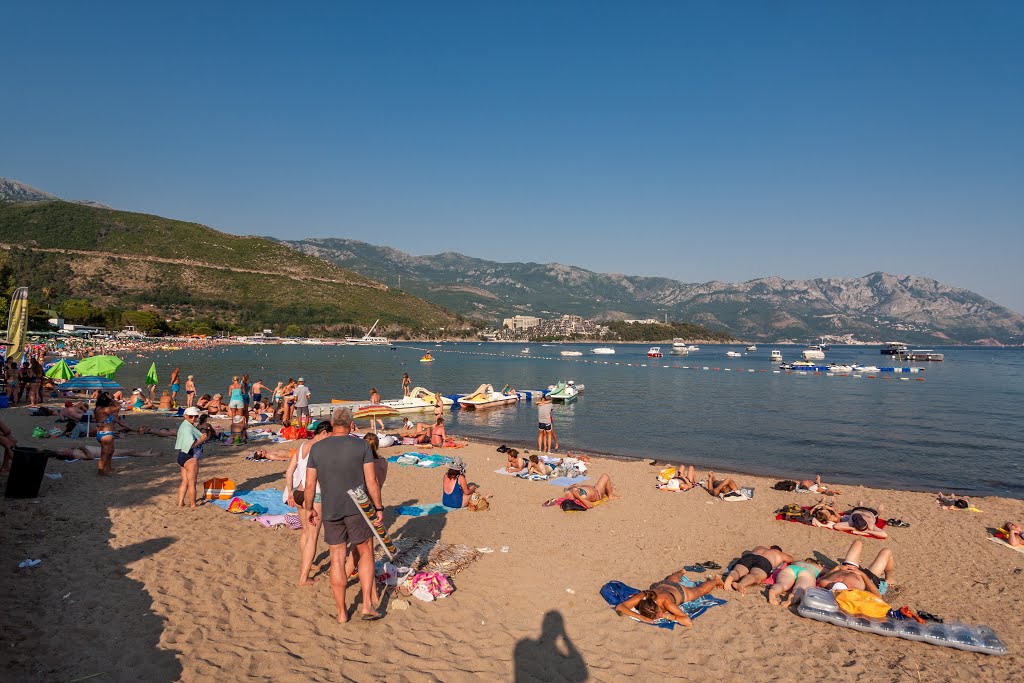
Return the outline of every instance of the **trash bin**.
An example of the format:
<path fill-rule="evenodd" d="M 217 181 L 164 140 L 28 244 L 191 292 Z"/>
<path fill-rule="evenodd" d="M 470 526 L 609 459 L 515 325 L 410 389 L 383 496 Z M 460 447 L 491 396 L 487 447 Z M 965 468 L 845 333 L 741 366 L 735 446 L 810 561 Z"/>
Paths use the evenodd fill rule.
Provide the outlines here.
<path fill-rule="evenodd" d="M 40 486 L 50 452 L 29 448 L 15 447 L 11 469 L 4 494 L 6 498 L 34 498 L 38 496 Z"/>

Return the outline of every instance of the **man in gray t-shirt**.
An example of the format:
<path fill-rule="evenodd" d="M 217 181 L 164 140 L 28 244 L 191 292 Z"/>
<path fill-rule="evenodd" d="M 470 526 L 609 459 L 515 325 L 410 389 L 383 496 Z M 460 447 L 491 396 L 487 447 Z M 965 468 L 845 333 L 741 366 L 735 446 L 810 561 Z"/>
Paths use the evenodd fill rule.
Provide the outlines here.
<path fill-rule="evenodd" d="M 553 405 L 552 400 L 546 397 L 542 397 L 537 403 L 538 415 L 538 451 L 545 452 L 550 452 L 551 448 L 552 416 Z"/>
<path fill-rule="evenodd" d="M 348 490 L 363 487 L 377 510 L 377 520 L 382 522 L 382 505 L 380 489 L 376 476 L 372 449 L 366 441 L 351 436 L 352 414 L 348 408 L 339 408 L 331 415 L 332 435 L 313 445 L 310 450 L 306 473 L 306 490 L 315 491 L 318 483 L 322 496 L 322 514 L 318 514 L 314 507 L 314 496 L 305 496 L 303 505 L 308 525 L 315 527 L 322 515 L 325 541 L 329 546 L 331 565 L 329 577 L 338 610 L 338 621 L 344 624 L 348 619 L 345 602 L 347 549 L 349 544 L 354 545 L 360 583 L 363 593 L 363 619 L 379 619 L 374 602 L 374 578 L 373 540 L 371 527 L 363 517 L 357 505 L 348 494 Z"/>
<path fill-rule="evenodd" d="M 299 377 L 297 386 L 292 391 L 294 399 L 293 407 L 294 411 L 293 416 L 298 419 L 301 427 L 306 428 L 310 419 L 309 406 L 309 400 L 311 393 L 309 389 L 304 383 L 304 378 Z"/>

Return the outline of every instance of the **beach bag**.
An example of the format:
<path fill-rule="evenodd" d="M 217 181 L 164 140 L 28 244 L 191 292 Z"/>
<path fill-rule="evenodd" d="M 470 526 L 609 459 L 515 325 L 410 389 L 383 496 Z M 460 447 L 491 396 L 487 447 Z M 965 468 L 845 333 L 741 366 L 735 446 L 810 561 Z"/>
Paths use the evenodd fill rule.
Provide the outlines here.
<path fill-rule="evenodd" d="M 48 434 L 47 430 L 38 426 L 33 429 L 32 434 L 32 438 L 48 438 L 49 434 Z"/>
<path fill-rule="evenodd" d="M 865 616 L 876 619 L 885 619 L 890 610 L 891 606 L 879 597 L 869 592 L 855 589 L 848 589 L 837 592 L 835 596 L 836 601 L 842 611 L 848 614 L 856 616 Z"/>
<path fill-rule="evenodd" d="M 204 492 L 204 497 L 208 500 L 229 500 L 235 495 L 235 484 L 231 479 L 225 478 L 213 478 L 203 482 Z"/>
<path fill-rule="evenodd" d="M 776 512 L 779 519 L 788 520 L 798 519 L 806 515 L 809 517 L 806 512 L 799 504 L 788 504 Z"/>
<path fill-rule="evenodd" d="M 416 445 L 417 442 L 415 437 L 406 436 L 408 437 L 402 437 L 401 441 L 402 445 Z"/>
<path fill-rule="evenodd" d="M 577 501 L 573 499 L 566 499 L 561 502 L 560 506 L 562 510 L 567 512 L 576 511 L 585 511 L 588 509 Z"/>
<path fill-rule="evenodd" d="M 797 482 L 792 480 L 783 480 L 776 483 L 773 487 L 775 490 L 788 491 L 794 491 L 797 487 Z"/>

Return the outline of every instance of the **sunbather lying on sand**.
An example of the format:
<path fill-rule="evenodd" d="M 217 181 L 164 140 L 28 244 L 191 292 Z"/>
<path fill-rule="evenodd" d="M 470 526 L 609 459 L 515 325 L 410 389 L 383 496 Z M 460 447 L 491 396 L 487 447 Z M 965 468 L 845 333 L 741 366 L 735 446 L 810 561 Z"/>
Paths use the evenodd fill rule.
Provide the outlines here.
<path fill-rule="evenodd" d="M 769 603 L 775 605 L 782 605 L 781 596 L 788 592 L 789 596 L 783 605 L 787 607 L 794 604 L 798 604 L 806 590 L 815 586 L 816 580 L 824 567 L 813 558 L 807 558 L 802 561 L 792 563 L 781 569 L 776 576 L 775 582 L 769 590 L 768 599 Z"/>
<path fill-rule="evenodd" d="M 722 494 L 738 491 L 739 487 L 731 478 L 717 479 L 715 473 L 709 471 L 706 482 L 706 489 L 714 496 L 719 496 Z"/>
<path fill-rule="evenodd" d="M 542 462 L 536 454 L 529 455 L 528 466 L 528 474 L 537 474 L 542 476 L 546 476 L 550 475 L 552 471 L 552 467 Z"/>
<path fill-rule="evenodd" d="M 880 504 L 877 509 L 864 506 L 856 506 L 849 513 L 842 515 L 836 522 L 834 510 L 820 505 L 813 507 L 811 525 L 830 528 L 848 533 L 882 539 L 888 538 L 888 533 L 877 526 L 877 520 L 883 508 Z M 827 522 L 822 520 L 827 517 Z"/>
<path fill-rule="evenodd" d="M 177 430 L 161 427 L 153 428 L 155 427 L 144 425 L 137 428 L 137 433 L 141 435 L 149 435 L 165 437 L 177 437 Z"/>
<path fill-rule="evenodd" d="M 944 509 L 951 509 L 955 508 L 966 509 L 970 507 L 970 503 L 967 499 L 957 496 L 952 493 L 948 494 L 940 493 L 937 494 L 937 503 Z"/>
<path fill-rule="evenodd" d="M 1022 526 L 1013 522 L 1007 522 L 1004 527 L 1007 532 L 1007 544 L 1014 547 L 1024 546 L 1024 538 L 1022 538 Z"/>
<path fill-rule="evenodd" d="M 814 480 L 801 480 L 797 482 L 797 491 L 803 490 L 830 496 L 835 495 L 840 495 L 841 491 L 837 489 L 831 488 L 821 482 L 821 478 L 818 474 Z"/>
<path fill-rule="evenodd" d="M 818 578 L 818 586 L 833 591 L 848 589 L 866 590 L 878 596 L 884 595 L 892 578 L 894 567 L 894 557 L 888 548 L 881 549 L 871 564 L 865 567 L 861 567 L 861 556 L 864 542 L 858 539 L 853 542 L 841 563 Z"/>
<path fill-rule="evenodd" d="M 59 449 L 59 453 L 63 459 L 88 460 L 93 460 L 100 457 L 101 448 L 99 446 L 81 445 L 72 447 Z M 115 456 L 150 457 L 160 455 L 159 451 L 152 449 L 141 451 L 130 449 L 117 448 L 114 453 Z"/>
<path fill-rule="evenodd" d="M 779 546 L 774 545 L 770 547 L 758 546 L 745 553 L 733 564 L 732 568 L 725 578 L 724 585 L 725 589 L 733 589 L 745 595 L 747 588 L 760 584 L 771 575 L 774 570 L 782 564 L 793 562 L 793 557 L 782 551 Z"/>
<path fill-rule="evenodd" d="M 685 465 L 681 465 L 672 479 L 679 480 L 679 485 L 678 490 L 685 491 L 694 488 L 698 484 L 695 473 L 695 469 L 692 465 L 687 468 Z"/>
<path fill-rule="evenodd" d="M 507 460 L 506 471 L 512 473 L 517 473 L 527 466 L 527 460 L 519 455 L 519 452 L 515 449 L 508 449 L 507 454 Z"/>
<path fill-rule="evenodd" d="M 653 623 L 660 619 L 667 619 L 688 627 L 692 625 L 692 621 L 679 607 L 680 605 L 711 593 L 714 589 L 723 587 L 722 579 L 716 576 L 701 583 L 694 587 L 683 586 L 680 582 L 685 570 L 680 570 L 653 584 L 650 589 L 631 596 L 614 608 L 620 616 L 630 616 L 646 623 Z M 635 608 L 636 612 L 631 611 Z"/>
<path fill-rule="evenodd" d="M 565 489 L 566 493 L 572 496 L 572 498 L 588 509 L 592 508 L 593 504 L 601 500 L 606 497 L 611 500 L 619 497 L 614 494 L 612 483 L 608 474 L 602 474 L 595 485 L 576 484 Z"/>

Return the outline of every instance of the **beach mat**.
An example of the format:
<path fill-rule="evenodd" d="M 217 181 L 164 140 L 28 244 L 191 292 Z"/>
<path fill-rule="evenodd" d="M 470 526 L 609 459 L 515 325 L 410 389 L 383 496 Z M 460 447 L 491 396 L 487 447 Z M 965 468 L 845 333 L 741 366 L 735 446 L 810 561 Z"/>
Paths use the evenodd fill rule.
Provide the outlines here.
<path fill-rule="evenodd" d="M 590 479 L 585 475 L 581 475 L 576 477 L 563 477 L 547 480 L 547 483 L 555 486 L 566 487 L 584 482 Z"/>
<path fill-rule="evenodd" d="M 1005 547 L 1020 553 L 1024 554 L 1024 547 L 1020 546 L 1012 546 L 1004 540 L 1000 538 L 993 536 L 989 536 L 988 539 L 989 541 L 997 543 Z"/>
<path fill-rule="evenodd" d="M 386 461 L 402 466 L 428 468 L 434 468 L 451 463 L 452 459 L 448 457 L 437 454 L 427 454 L 415 452 L 409 452 L 388 457 Z M 414 462 L 410 461 L 413 457 L 417 460 Z"/>
<path fill-rule="evenodd" d="M 418 517 L 445 514 L 462 508 L 452 508 L 439 504 L 432 504 L 421 506 L 398 506 L 394 508 L 395 516 L 403 516 Z"/>
<path fill-rule="evenodd" d="M 409 567 L 418 572 L 439 572 L 449 577 L 456 575 L 478 559 L 482 554 L 474 548 L 459 544 L 453 544 L 430 539 L 402 538 L 394 541 L 397 551 L 393 563 L 400 567 Z M 378 546 L 375 550 L 375 559 L 383 559 L 383 552 Z"/>
<path fill-rule="evenodd" d="M 265 489 L 254 491 L 236 491 L 232 499 L 239 498 L 249 505 L 257 504 L 266 508 L 265 515 L 278 515 L 295 514 L 297 509 L 289 506 L 282 501 L 282 491 L 277 489 Z M 209 502 L 227 511 L 231 500 L 214 500 Z"/>
<path fill-rule="evenodd" d="M 616 606 L 625 600 L 641 591 L 618 581 L 609 581 L 600 590 L 600 594 L 614 611 Z M 707 595 L 686 603 L 682 603 L 680 607 L 691 619 L 695 619 L 703 614 L 712 607 L 727 604 L 726 600 Z M 673 630 L 677 624 L 673 620 L 661 619 L 652 624 L 642 623 L 655 626 L 669 630 Z M 687 587 L 696 587 L 696 583 L 686 577 L 682 577 L 680 583 Z"/>

